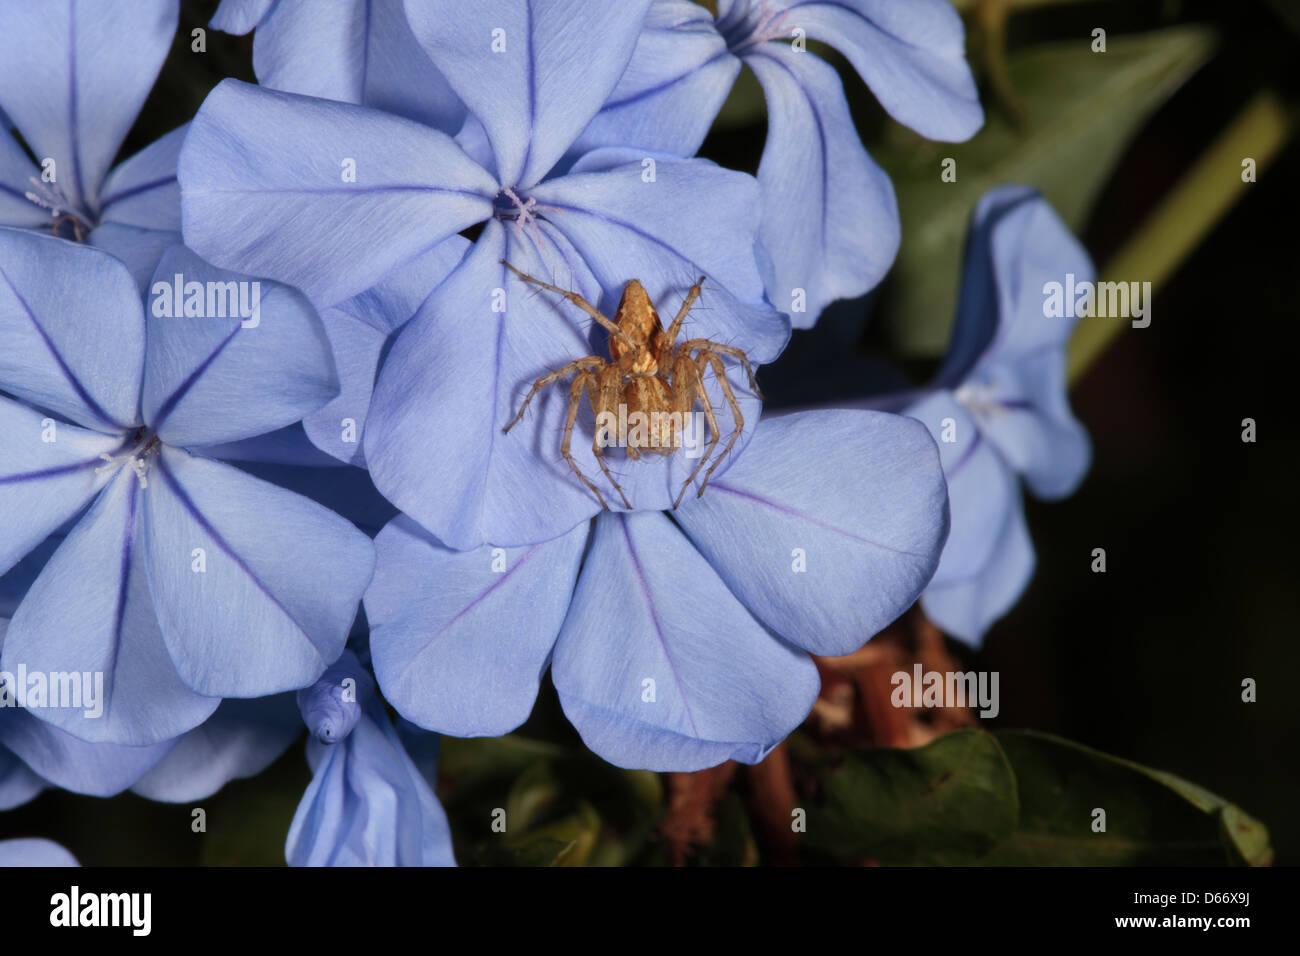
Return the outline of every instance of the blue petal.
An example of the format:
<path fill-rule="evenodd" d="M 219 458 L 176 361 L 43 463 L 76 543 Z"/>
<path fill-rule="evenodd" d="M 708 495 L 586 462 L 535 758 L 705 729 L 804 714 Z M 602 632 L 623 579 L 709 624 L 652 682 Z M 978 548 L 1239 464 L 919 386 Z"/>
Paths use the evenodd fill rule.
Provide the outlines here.
<path fill-rule="evenodd" d="M 896 119 L 929 139 L 958 142 L 971 138 L 981 127 L 984 119 L 975 82 L 965 58 L 966 47 L 962 19 L 949 0 L 910 0 L 902 5 L 894 0 L 786 0 L 776 5 L 792 11 L 785 22 L 805 29 L 810 37 L 832 45 L 848 59 L 887 111 Z"/>
<path fill-rule="evenodd" d="M 142 308 L 132 277 L 121 263 L 108 254 L 50 236 L 12 229 L 0 229 L 0 340 L 6 344 L 0 355 L 0 390 L 97 430 L 124 431 L 139 422 L 139 395 L 145 348 L 145 328 Z"/>
<path fill-rule="evenodd" d="M 875 287 L 895 260 L 900 240 L 899 216 L 892 184 L 863 148 L 850 116 L 841 83 L 834 69 L 820 59 L 775 43 L 762 44 L 744 58 L 764 88 L 768 105 L 769 132 L 758 174 L 764 209 L 761 237 L 776 270 L 771 291 L 774 304 L 791 314 L 795 327 L 806 328 L 814 324 L 824 307 L 835 299 L 856 297 Z"/>
<path fill-rule="evenodd" d="M 51 226 L 54 217 L 51 211 L 25 197 L 36 188 L 32 178 L 39 180 L 40 172 L 5 126 L 0 121 L 0 226 L 28 227 Z"/>
<path fill-rule="evenodd" d="M 1017 479 L 994 445 L 980 433 L 978 425 L 968 410 L 955 400 L 951 393 L 940 390 L 907 408 L 904 414 L 925 424 L 938 447 L 947 485 L 951 525 L 943 555 L 935 575 L 936 580 L 960 579 L 976 574 L 990 561 L 998 534 L 1006 522 L 1006 513 L 1019 502 L 1020 488 Z"/>
<path fill-rule="evenodd" d="M 80 214 L 94 216 L 101 183 L 157 76 L 175 35 L 178 13 L 178 0 L 70 0 L 59 4 L 5 4 L 0 10 L 0 103 L 38 158 L 50 157 L 56 161 L 56 184 Z"/>
<path fill-rule="evenodd" d="M 995 257 L 993 239 L 995 233 L 1012 213 L 1021 207 L 1041 202 L 1041 196 L 1035 188 L 1008 183 L 989 190 L 976 204 L 966 242 L 959 302 L 948 351 L 935 381 L 937 386 L 955 389 L 963 383 L 1000 334 L 1000 328 L 1013 324 L 1013 318 L 1002 314 L 1002 291 L 999 287 L 1000 276 L 1011 277 L 1020 264 L 1017 259 L 1000 263 Z M 1090 277 L 1093 268 L 1085 258 L 1084 263 L 1068 258 L 1049 265 L 1049 273 L 1066 273 L 1073 264 L 1082 267 Z M 1049 326 L 1041 323 L 1029 323 L 1023 327 L 1027 332 L 1049 333 Z M 1012 309 L 1018 308 L 1020 302 L 1011 302 Z"/>
<path fill-rule="evenodd" d="M 471 244 L 460 235 L 452 236 L 409 264 L 394 271 L 381 284 L 321 314 L 342 385 L 338 397 L 303 419 L 306 434 L 317 447 L 343 462 L 365 467 L 361 441 L 380 361 L 392 333 L 410 320 L 431 292 L 461 260 Z"/>
<path fill-rule="evenodd" d="M 207 260 L 223 267 L 281 281 L 299 288 L 318 306 L 333 305 L 374 285 L 393 269 L 468 226 L 490 217 L 499 186 L 447 136 L 417 123 L 364 107 L 286 94 L 226 79 L 204 100 L 182 150 L 179 170 L 186 243 Z M 355 160 L 356 182 L 344 182 L 344 160 Z"/>
<path fill-rule="evenodd" d="M 1091 447 L 1086 431 L 1072 414 L 1067 397 L 1066 347 L 1078 318 L 1045 316 L 1045 283 L 1066 283 L 1068 274 L 1074 274 L 1076 284 L 1095 280 L 1095 270 L 1086 252 L 1050 206 L 1028 188 L 1012 186 L 987 193 L 977 209 L 953 354 L 939 380 L 952 384 L 971 353 L 981 346 L 979 357 L 961 379 L 961 384 L 988 392 L 994 407 L 978 416 L 980 428 L 1041 498 L 1061 498 L 1073 492 L 1091 464 Z"/>
<path fill-rule="evenodd" d="M 338 744 L 325 744 L 309 739 L 306 753 L 314 775 L 298 807 L 286 841 L 286 859 L 291 866 L 454 866 L 449 829 L 445 814 L 428 783 L 405 750 L 381 703 L 365 682 L 357 660 L 348 651 L 339 666 L 354 671 L 364 713 L 356 729 Z"/>
<path fill-rule="evenodd" d="M 127 267 L 137 287 L 139 295 L 143 300 L 147 295 L 150 281 L 162 256 L 167 249 L 181 242 L 180 232 L 154 230 L 118 223 L 109 222 L 96 227 L 86 239 L 87 243 L 112 255 Z"/>
<path fill-rule="evenodd" d="M 328 464 L 307 467 L 263 461 L 240 462 L 237 466 L 247 473 L 308 498 L 346 518 L 372 538 L 398 513 L 397 509 L 375 489 L 368 473 L 360 468 L 345 466 L 317 451 Z"/>
<path fill-rule="evenodd" d="M 981 434 L 971 414 L 946 391 L 937 391 L 905 412 L 926 424 L 938 444 L 948 487 L 951 527 L 939 566 L 921 599 L 928 615 L 947 632 L 977 646 L 989 625 L 1014 605 L 1033 571 L 1034 555 L 1025 530 L 1019 482 L 998 449 Z"/>
<path fill-rule="evenodd" d="M 680 507 L 675 517 L 725 583 L 768 628 L 800 647 L 821 655 L 843 655 L 855 650 L 909 608 L 934 573 L 948 528 L 946 487 L 934 443 L 921 425 L 904 417 L 857 410 L 824 410 L 763 419 L 745 455 L 700 498 Z"/>
<path fill-rule="evenodd" d="M 66 533 L 55 532 L 31 551 L 10 570 L 0 577 L 0 629 L 7 627 L 8 621 L 26 593 L 49 559 L 63 542 Z M 80 517 L 79 513 L 63 525 L 63 530 L 75 525 L 75 519 Z"/>
<path fill-rule="evenodd" d="M 254 66 L 260 85 L 279 90 L 369 106 L 412 119 L 454 135 L 464 121 L 465 108 L 412 35 L 401 0 L 336 0 L 326 7 L 313 0 L 282 0 L 259 27 L 254 40 Z"/>
<path fill-rule="evenodd" d="M 604 290 L 609 290 L 607 314 L 611 316 L 627 280 L 639 278 L 653 301 L 666 310 L 680 302 L 685 290 L 700 276 L 707 277 L 701 308 L 689 315 L 681 337 L 704 337 L 745 349 L 754 365 L 767 363 L 781 353 L 790 338 L 787 320 L 768 305 L 752 244 L 759 228 L 760 193 L 753 178 L 699 159 L 684 160 L 664 154 L 650 156 L 634 150 L 604 149 L 587 155 L 565 177 L 549 181 L 530 192 L 546 210 L 549 224 L 573 244 Z M 646 182 L 645 158 L 654 159 L 654 181 Z M 662 317 L 666 327 L 672 315 Z"/>
<path fill-rule="evenodd" d="M 422 0 L 405 4 L 412 32 L 461 99 L 485 128 L 493 149 L 501 185 L 527 188 L 539 182 L 556 164 L 606 101 L 628 64 L 651 0 L 545 0 L 481 0 L 468 8 L 457 0 Z"/>
<path fill-rule="evenodd" d="M 0 867 L 78 867 L 79 863 L 71 853 L 59 844 L 43 838 L 19 838 L 0 841 Z"/>
<path fill-rule="evenodd" d="M 361 596 L 373 571 L 373 547 L 369 539 L 348 522 L 303 497 L 247 475 L 234 468 L 164 447 L 152 471 L 144 503 L 144 525 L 150 582 L 166 644 L 186 682 L 201 693 L 217 696 L 254 697 L 307 686 L 342 652 Z M 203 549 L 206 571 L 195 572 L 198 548 Z"/>
<path fill-rule="evenodd" d="M 177 165 L 182 144 L 189 128 L 186 124 L 163 136 L 113 169 L 105 180 L 100 201 L 100 224 L 115 223 L 166 232 L 179 232 L 181 228 L 180 191 L 176 176 Z"/>
<path fill-rule="evenodd" d="M 375 672 L 387 700 L 406 718 L 426 728 L 457 736 L 504 735 L 519 726 L 530 714 L 557 635 L 568 607 L 589 533 L 585 522 L 561 538 L 528 547 L 457 552 L 441 547 L 409 519 L 400 516 L 376 538 L 377 571 L 365 598 Z"/>
<path fill-rule="evenodd" d="M 927 616 L 945 631 L 977 648 L 989 626 L 1013 607 L 1031 580 L 1035 567 L 1035 553 L 1026 525 L 1022 504 L 1017 499 L 1005 513 L 1006 521 L 994 540 L 990 561 L 975 575 L 964 579 L 940 580 L 936 578 L 921 596 L 921 605 Z"/>
<path fill-rule="evenodd" d="M 132 791 L 149 799 L 184 804 L 213 795 L 230 781 L 255 776 L 280 757 L 301 734 L 302 726 L 291 695 L 285 694 L 248 700 L 225 700 L 208 720 L 178 739 L 163 759 L 133 785 Z"/>
<path fill-rule="evenodd" d="M 740 71 L 741 61 L 727 50 L 726 41 L 719 35 L 707 10 L 691 0 L 657 0 L 650 8 L 628 66 L 605 105 L 570 149 L 573 157 L 600 146 L 630 145 L 690 157 L 698 151 Z"/>
<path fill-rule="evenodd" d="M 218 699 L 197 694 L 181 682 L 160 634 L 137 541 L 142 496 L 146 503 L 157 496 L 152 480 L 148 491 L 141 490 L 131 469 L 124 469 L 108 486 L 49 561 L 14 614 L 0 658 L 0 667 L 14 674 L 22 664 L 29 673 L 76 672 L 102 676 L 102 714 L 87 716 L 85 707 L 33 707 L 30 713 L 88 742 L 143 746 L 165 741 L 198 725 L 217 707 Z"/>
<path fill-rule="evenodd" d="M 664 514 L 600 515 L 586 563 L 554 653 L 552 676 L 565 712 L 592 751 L 618 766 L 663 771 L 694 771 L 732 759 L 751 764 L 760 761 L 806 717 L 820 689 L 817 671 L 809 656 L 777 639 L 749 614 L 705 560 Z"/>
<path fill-rule="evenodd" d="M 180 242 L 181 217 L 180 192 L 176 176 L 176 168 L 180 148 L 188 128 L 188 124 L 165 135 L 129 159 L 114 168 L 103 185 L 99 223 L 89 234 L 87 242 L 112 254 L 127 265 L 135 279 L 142 298 L 147 292 L 149 280 L 167 248 Z"/>
<path fill-rule="evenodd" d="M 4 573 L 82 508 L 110 477 L 96 471 L 105 465 L 99 456 L 116 451 L 122 443 L 121 436 L 108 436 L 54 420 L 0 396 L 0 514 L 0 573 Z"/>
<path fill-rule="evenodd" d="M 167 443 L 180 446 L 209 445 L 252 437 L 295 423 L 338 395 L 339 383 L 325 329 L 312 305 L 295 289 L 276 283 L 218 270 L 178 244 L 167 251 L 157 269 L 151 289 L 147 357 L 142 404 L 145 421 Z M 202 316 L 177 315 L 173 295 L 195 282 L 207 290 Z"/>
<path fill-rule="evenodd" d="M 171 739 L 149 746 L 126 746 L 109 743 L 87 743 L 27 713 L 19 712 L 10 719 L 0 719 L 0 745 L 7 747 L 25 762 L 30 769 L 50 784 L 77 793 L 100 797 L 114 796 L 132 785 L 168 754 L 174 743 Z"/>
<path fill-rule="evenodd" d="M 48 786 L 46 782 L 30 770 L 25 763 L 10 751 L 0 745 L 0 811 L 9 810 L 22 805 L 33 799 Z M 6 718 L 0 718 L 1 723 Z"/>
<path fill-rule="evenodd" d="M 224 461 L 300 467 L 309 470 L 328 467 L 332 469 L 340 465 L 337 459 L 324 453 L 309 440 L 302 425 L 297 424 L 239 441 L 203 446 L 195 446 L 189 449 L 205 457 Z"/>
<path fill-rule="evenodd" d="M 277 0 L 221 0 L 219 7 L 209 22 L 210 28 L 235 35 L 247 34 L 260 24 Z"/>
<path fill-rule="evenodd" d="M 363 701 L 374 695 L 374 680 L 364 669 L 354 653 L 345 653 L 315 684 L 299 690 L 295 698 L 302 720 L 312 738 L 323 744 L 336 744 L 347 737 L 358 726 L 363 714 Z"/>

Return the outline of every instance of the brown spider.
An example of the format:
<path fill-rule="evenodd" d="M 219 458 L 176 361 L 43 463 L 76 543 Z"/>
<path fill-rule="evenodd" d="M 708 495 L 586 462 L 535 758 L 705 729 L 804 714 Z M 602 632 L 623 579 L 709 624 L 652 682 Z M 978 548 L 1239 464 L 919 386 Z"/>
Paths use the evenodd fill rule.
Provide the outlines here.
<path fill-rule="evenodd" d="M 701 293 L 703 277 L 692 286 L 667 332 L 646 292 L 637 278 L 626 283 L 615 318 L 611 321 L 582 296 L 526 274 L 503 260 L 503 264 L 522 279 L 565 297 L 608 331 L 610 359 L 595 355 L 582 357 L 536 380 L 515 417 L 504 429 L 508 434 L 539 390 L 572 374 L 568 410 L 560 451 L 572 470 L 607 511 L 608 506 L 597 487 L 580 471 L 570 451 L 572 434 L 584 390 L 598 422 L 592 451 L 604 474 L 628 508 L 632 507 L 605 462 L 601 433 L 612 431 L 630 459 L 639 460 L 642 453 L 670 456 L 682 446 L 682 429 L 698 401 L 711 433 L 705 450 L 673 503 L 674 510 L 722 437 L 704 382 L 704 371 L 711 370 L 730 408 L 736 426 L 726 446 L 705 473 L 697 494 L 702 496 L 711 474 L 733 447 L 745 425 L 742 412 L 726 376 L 720 354 L 735 358 L 747 373 L 751 389 L 759 394 L 748 356 L 740 349 L 698 337 L 673 345 L 690 309 Z M 649 428 L 629 428 L 638 411 Z"/>

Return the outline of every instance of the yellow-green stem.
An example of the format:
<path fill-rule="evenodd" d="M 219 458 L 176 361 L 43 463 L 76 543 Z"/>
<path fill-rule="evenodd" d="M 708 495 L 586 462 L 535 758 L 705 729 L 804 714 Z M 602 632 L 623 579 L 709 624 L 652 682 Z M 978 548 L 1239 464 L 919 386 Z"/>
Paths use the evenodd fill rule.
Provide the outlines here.
<path fill-rule="evenodd" d="M 1101 271 L 1103 281 L 1127 282 L 1150 281 L 1155 293 L 1225 215 L 1255 184 L 1243 181 L 1243 160 L 1254 159 L 1257 174 L 1265 170 L 1297 128 L 1297 115 L 1271 89 L 1259 91 L 1188 172 L 1169 191 L 1155 209 Z M 1068 370 L 1071 383 L 1077 380 L 1121 331 L 1131 327 L 1125 318 L 1082 318 L 1070 344 Z"/>

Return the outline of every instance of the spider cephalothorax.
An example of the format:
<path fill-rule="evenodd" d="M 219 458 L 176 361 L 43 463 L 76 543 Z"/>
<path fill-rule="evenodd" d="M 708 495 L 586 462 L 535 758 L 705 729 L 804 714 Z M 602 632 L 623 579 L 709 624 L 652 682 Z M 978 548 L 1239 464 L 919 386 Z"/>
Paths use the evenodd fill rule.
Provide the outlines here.
<path fill-rule="evenodd" d="M 704 373 L 711 371 L 732 413 L 735 428 L 722 452 L 712 461 L 700 484 L 698 494 L 702 495 L 714 470 L 733 448 L 744 426 L 743 414 L 726 376 L 722 354 L 736 359 L 746 372 L 751 389 L 758 390 L 748 357 L 741 349 L 699 337 L 675 344 L 686 316 L 701 293 L 703 277 L 692 286 L 670 327 L 666 331 L 640 280 L 633 279 L 626 283 L 614 320 L 608 318 L 582 296 L 532 277 L 503 261 L 520 278 L 565 297 L 608 331 L 610 359 L 595 355 L 582 357 L 536 380 L 506 432 L 518 422 L 538 390 L 573 374 L 561 451 L 568 465 L 604 508 L 609 509 L 599 490 L 579 469 L 570 451 L 572 434 L 584 390 L 597 421 L 592 454 L 628 509 L 632 507 L 605 462 L 603 449 L 607 443 L 622 446 L 631 460 L 639 460 L 642 454 L 671 455 L 682 447 L 682 433 L 698 402 L 710 433 L 706 448 L 672 504 L 675 509 L 718 444 L 721 435 L 711 401 L 704 385 Z"/>

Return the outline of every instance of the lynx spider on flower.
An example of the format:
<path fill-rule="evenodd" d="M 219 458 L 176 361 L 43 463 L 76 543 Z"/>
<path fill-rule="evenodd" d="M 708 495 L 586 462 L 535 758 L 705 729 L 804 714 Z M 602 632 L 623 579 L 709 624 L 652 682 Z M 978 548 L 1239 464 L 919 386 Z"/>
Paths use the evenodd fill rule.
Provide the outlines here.
<path fill-rule="evenodd" d="M 711 370 L 731 411 L 735 427 L 723 451 L 712 461 L 700 484 L 697 496 L 702 496 L 711 474 L 735 445 L 744 427 L 744 418 L 725 371 L 722 354 L 736 359 L 747 374 L 751 389 L 761 398 L 749 359 L 743 350 L 699 337 L 674 344 L 684 321 L 702 291 L 703 276 L 692 286 L 667 332 L 639 279 L 627 281 L 614 320 L 608 318 L 582 296 L 529 275 L 503 260 L 503 264 L 522 279 L 565 297 L 609 332 L 609 359 L 596 355 L 585 356 L 536 379 L 513 420 L 503 429 L 507 433 L 519 422 L 530 402 L 541 389 L 572 374 L 568 407 L 560 454 L 605 510 L 610 510 L 598 488 L 581 472 L 570 451 L 572 435 L 584 390 L 598 422 L 606 415 L 620 420 L 617 438 L 631 459 L 639 460 L 642 454 L 672 455 L 683 445 L 679 423 L 683 423 L 699 402 L 711 433 L 705 451 L 680 490 L 672 506 L 675 510 L 718 444 L 721 434 L 704 382 L 704 373 Z M 593 453 L 602 471 L 629 510 L 632 506 L 604 460 L 599 427 L 593 442 Z M 646 434 L 625 428 L 627 419 L 635 412 L 641 412 L 652 425 Z M 627 416 L 617 415 L 620 404 L 626 407 Z"/>

